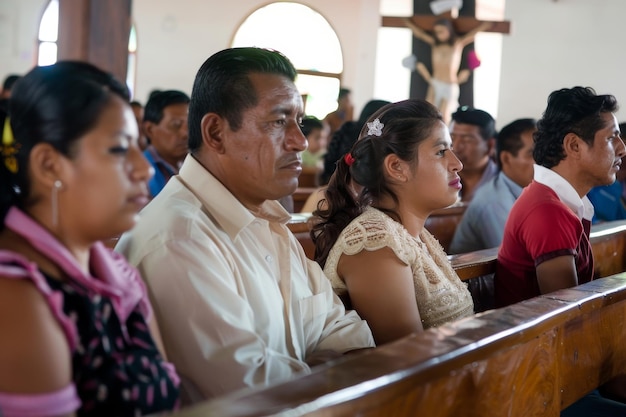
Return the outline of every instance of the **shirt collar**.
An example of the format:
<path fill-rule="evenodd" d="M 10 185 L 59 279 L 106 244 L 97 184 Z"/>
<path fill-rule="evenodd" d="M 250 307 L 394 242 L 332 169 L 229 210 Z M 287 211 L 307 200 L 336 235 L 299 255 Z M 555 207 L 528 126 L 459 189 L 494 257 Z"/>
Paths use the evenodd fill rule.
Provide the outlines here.
<path fill-rule="evenodd" d="M 180 162 L 177 166 L 173 166 L 163 159 L 160 155 L 156 150 L 153 145 L 149 145 L 146 150 L 152 158 L 155 164 L 161 164 L 173 175 L 179 174 Z"/>
<path fill-rule="evenodd" d="M 148 318 L 150 313 L 150 306 L 145 296 L 145 289 L 142 281 L 136 269 L 129 266 L 123 256 L 106 248 L 101 242 L 94 243 L 90 249 L 90 274 L 83 272 L 76 260 L 66 247 L 46 229 L 25 213 L 15 207 L 11 207 L 5 219 L 5 226 L 29 242 L 37 251 L 53 261 L 71 279 L 87 288 L 110 297 L 114 308 L 121 321 L 125 322 L 136 306 L 139 306 Z"/>
<path fill-rule="evenodd" d="M 545 167 L 535 164 L 534 167 L 534 180 L 552 189 L 563 203 L 567 206 L 581 219 L 591 220 L 593 217 L 594 209 L 589 199 L 585 196 L 581 199 L 571 184 L 564 178 L 554 171 Z"/>
<path fill-rule="evenodd" d="M 198 199 L 206 210 L 232 239 L 235 239 L 240 232 L 258 218 L 271 222 L 286 224 L 290 219 L 290 214 L 276 201 L 268 200 L 263 203 L 258 211 L 254 213 L 245 207 L 229 190 L 190 154 L 185 159 L 180 170 L 179 180 L 183 182 Z"/>

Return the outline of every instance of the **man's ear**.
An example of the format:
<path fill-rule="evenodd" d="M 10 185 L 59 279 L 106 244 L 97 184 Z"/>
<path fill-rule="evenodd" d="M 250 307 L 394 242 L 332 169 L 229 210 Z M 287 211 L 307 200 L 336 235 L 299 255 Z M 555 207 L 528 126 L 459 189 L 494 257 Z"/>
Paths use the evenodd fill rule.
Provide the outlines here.
<path fill-rule="evenodd" d="M 500 165 L 503 167 L 508 166 L 510 159 L 514 156 L 508 151 L 501 150 L 499 157 L 500 161 Z"/>
<path fill-rule="evenodd" d="M 143 131 L 143 134 L 147 136 L 149 138 L 153 137 L 153 131 L 156 126 L 157 125 L 153 122 L 149 121 L 146 121 L 142 122 L 140 131 Z"/>
<path fill-rule="evenodd" d="M 29 162 L 30 174 L 32 177 L 32 182 L 43 184 L 51 188 L 55 181 L 59 180 L 63 181 L 65 173 L 65 166 L 67 159 L 51 145 L 47 143 L 39 143 L 33 147 L 29 155 Z"/>
<path fill-rule="evenodd" d="M 492 137 L 493 138 L 491 138 L 487 140 L 488 154 L 491 158 L 492 157 L 496 156 L 496 139 Z"/>
<path fill-rule="evenodd" d="M 229 127 L 228 121 L 224 118 L 215 113 L 206 113 L 201 120 L 201 131 L 203 144 L 209 148 L 221 154 L 225 152 L 225 145 L 224 138 L 226 131 Z"/>
<path fill-rule="evenodd" d="M 570 133 L 566 134 L 563 140 L 563 149 L 566 157 L 571 157 L 575 159 L 580 159 L 582 149 L 581 148 L 583 141 L 579 136 L 574 133 L 570 132 Z"/>

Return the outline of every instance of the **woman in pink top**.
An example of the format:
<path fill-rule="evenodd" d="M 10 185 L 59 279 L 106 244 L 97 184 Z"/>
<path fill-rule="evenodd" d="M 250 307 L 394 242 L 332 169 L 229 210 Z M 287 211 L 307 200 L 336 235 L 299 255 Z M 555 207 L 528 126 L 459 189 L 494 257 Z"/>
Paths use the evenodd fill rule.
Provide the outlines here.
<path fill-rule="evenodd" d="M 138 134 L 126 87 L 107 74 L 86 63 L 60 62 L 52 66 L 35 68 L 16 84 L 9 106 L 10 125 L 4 125 L 0 172 L 0 315 L 0 416 L 49 416 L 68 415 L 91 416 L 133 416 L 174 409 L 178 401 L 178 378 L 172 366 L 165 362 L 144 286 L 137 272 L 120 256 L 106 249 L 100 241 L 119 235 L 133 226 L 138 212 L 148 200 L 147 181 L 152 173 L 137 144 Z"/>

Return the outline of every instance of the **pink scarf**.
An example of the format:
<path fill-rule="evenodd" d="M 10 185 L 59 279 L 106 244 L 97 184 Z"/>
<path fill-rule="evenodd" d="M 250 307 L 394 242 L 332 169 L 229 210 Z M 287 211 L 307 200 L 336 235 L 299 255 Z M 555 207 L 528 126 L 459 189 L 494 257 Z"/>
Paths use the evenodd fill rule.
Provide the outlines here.
<path fill-rule="evenodd" d="M 132 311 L 137 307 L 143 315 L 147 322 L 151 315 L 151 308 L 147 298 L 145 286 L 137 270 L 128 264 L 123 256 L 108 249 L 100 242 L 94 243 L 90 250 L 90 269 L 94 276 L 83 273 L 71 253 L 52 235 L 44 228 L 31 218 L 16 207 L 11 207 L 5 219 L 5 226 L 28 241 L 34 248 L 57 264 L 71 280 L 76 282 L 90 291 L 109 298 L 121 323 L 125 323 Z M 62 305 L 62 294 L 51 291 L 44 278 L 38 270 L 37 266 L 20 255 L 9 251 L 0 251 L 0 274 L 16 278 L 29 276 L 52 304 L 54 309 Z M 57 315 L 61 313 L 57 310 L 54 315 L 60 318 L 67 334 L 69 329 L 65 328 L 64 318 Z M 75 334 L 68 334 L 73 350 L 75 341 Z M 7 266 L 12 263 L 18 264 L 22 268 Z M 125 325 L 121 328 L 125 332 Z"/>

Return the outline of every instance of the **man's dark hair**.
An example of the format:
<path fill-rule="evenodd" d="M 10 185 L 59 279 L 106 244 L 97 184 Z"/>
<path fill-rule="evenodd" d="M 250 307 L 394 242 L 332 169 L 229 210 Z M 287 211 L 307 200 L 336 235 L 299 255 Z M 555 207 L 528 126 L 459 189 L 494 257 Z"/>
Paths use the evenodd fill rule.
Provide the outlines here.
<path fill-rule="evenodd" d="M 320 130 L 324 128 L 323 122 L 314 116 L 305 116 L 302 120 L 301 125 L 301 129 L 304 136 L 307 137 L 312 131 L 316 129 L 320 129 Z"/>
<path fill-rule="evenodd" d="M 600 114 L 609 112 L 613 113 L 617 111 L 618 105 L 616 98 L 612 95 L 597 95 L 593 88 L 576 86 L 570 89 L 566 88 L 554 91 L 549 95 L 546 108 L 541 118 L 538 122 L 537 130 L 534 135 L 535 146 L 534 151 L 534 158 L 536 163 L 550 169 L 566 157 L 563 147 L 563 138 L 570 133 L 574 133 L 586 142 L 589 146 L 593 146 L 595 133 L 605 127 L 605 122 Z"/>
<path fill-rule="evenodd" d="M 474 125 L 479 127 L 480 135 L 485 141 L 495 137 L 496 136 L 495 121 L 493 117 L 488 113 L 484 111 L 466 106 L 460 106 L 457 111 L 452 114 L 452 121 L 458 123 Z"/>
<path fill-rule="evenodd" d="M 340 88 L 339 91 L 338 96 L 338 100 L 350 94 L 351 94 L 351 90 L 347 88 Z"/>
<path fill-rule="evenodd" d="M 502 169 L 500 157 L 502 152 L 506 151 L 512 154 L 513 156 L 517 156 L 520 149 L 524 146 L 521 135 L 526 132 L 531 131 L 535 131 L 537 123 L 535 119 L 531 118 L 522 118 L 514 121 L 502 128 L 498 134 L 496 141 L 496 154 L 497 156 L 496 161 L 500 169 Z"/>
<path fill-rule="evenodd" d="M 189 96 L 182 91 L 174 90 L 168 90 L 164 91 L 161 91 L 152 95 L 146 104 L 144 111 L 144 121 L 149 121 L 157 124 L 160 123 L 163 118 L 163 110 L 170 105 L 183 104 L 188 104 L 190 100 Z"/>
<path fill-rule="evenodd" d="M 189 111 L 189 148 L 192 153 L 198 150 L 202 144 L 201 119 L 208 113 L 215 113 L 227 119 L 231 129 L 235 131 L 241 127 L 243 112 L 257 104 L 258 98 L 253 85 L 249 78 L 249 74 L 254 73 L 281 75 L 294 82 L 297 74 L 295 67 L 286 56 L 277 51 L 253 47 L 243 47 L 225 49 L 209 57 L 200 68 L 195 78 L 192 93 Z"/>

